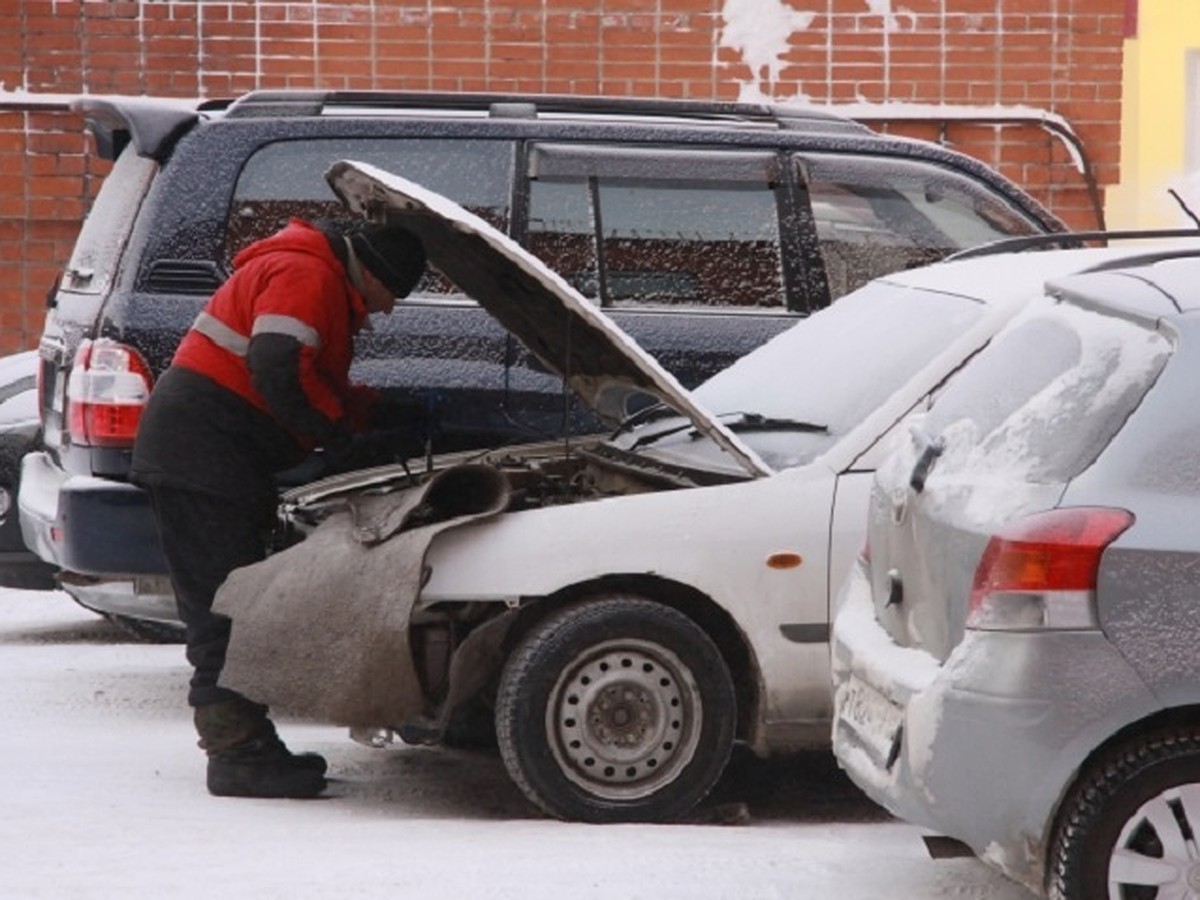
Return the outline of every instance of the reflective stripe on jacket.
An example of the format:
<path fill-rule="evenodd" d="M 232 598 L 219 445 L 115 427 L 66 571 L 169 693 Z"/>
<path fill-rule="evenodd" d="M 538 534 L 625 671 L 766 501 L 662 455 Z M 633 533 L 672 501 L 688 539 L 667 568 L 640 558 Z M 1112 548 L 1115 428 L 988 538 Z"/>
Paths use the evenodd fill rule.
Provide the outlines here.
<path fill-rule="evenodd" d="M 331 422 L 342 420 L 351 387 L 348 376 L 353 349 L 353 336 L 366 319 L 365 301 L 352 284 L 323 232 L 301 220 L 293 220 L 283 230 L 246 248 L 234 259 L 235 271 L 228 281 L 216 291 L 178 347 L 172 364 L 201 372 L 269 414 L 272 410 L 253 386 L 246 356 L 252 336 L 264 333 L 286 334 L 301 344 L 297 377 L 310 405 Z"/>

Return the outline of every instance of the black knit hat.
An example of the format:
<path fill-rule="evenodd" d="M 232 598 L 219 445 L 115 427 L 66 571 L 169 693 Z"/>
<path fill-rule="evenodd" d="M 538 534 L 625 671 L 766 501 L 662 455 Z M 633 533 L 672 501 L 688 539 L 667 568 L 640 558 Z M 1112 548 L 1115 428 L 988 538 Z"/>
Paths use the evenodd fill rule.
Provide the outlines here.
<path fill-rule="evenodd" d="M 405 297 L 415 288 L 425 270 L 426 256 L 419 238 L 410 231 L 396 225 L 378 225 L 369 227 L 350 235 L 351 246 L 359 261 L 397 297 Z"/>

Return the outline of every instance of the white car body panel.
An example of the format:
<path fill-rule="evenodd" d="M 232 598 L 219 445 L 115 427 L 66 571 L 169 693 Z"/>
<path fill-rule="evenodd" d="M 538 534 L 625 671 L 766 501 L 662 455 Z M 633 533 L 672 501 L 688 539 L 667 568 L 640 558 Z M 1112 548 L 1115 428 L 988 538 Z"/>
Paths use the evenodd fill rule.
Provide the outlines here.
<path fill-rule="evenodd" d="M 798 644 L 783 637 L 779 627 L 785 623 L 827 624 L 829 510 L 833 500 L 834 478 L 827 470 L 813 466 L 754 481 L 709 488 L 655 493 L 515 513 L 438 535 L 425 558 L 432 573 L 422 593 L 422 605 L 458 600 L 505 600 L 541 596 L 614 574 L 648 575 L 696 588 L 729 612 L 753 645 L 765 695 L 764 718 L 768 721 L 826 718 L 829 710 L 827 643 Z M 804 562 L 794 569 L 772 569 L 766 563 L 771 553 L 799 552 Z"/>

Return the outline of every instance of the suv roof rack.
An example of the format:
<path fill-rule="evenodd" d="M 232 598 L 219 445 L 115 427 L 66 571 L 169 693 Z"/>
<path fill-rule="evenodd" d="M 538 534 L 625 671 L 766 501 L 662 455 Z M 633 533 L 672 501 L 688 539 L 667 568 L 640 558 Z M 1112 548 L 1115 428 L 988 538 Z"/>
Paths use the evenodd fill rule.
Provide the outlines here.
<path fill-rule="evenodd" d="M 779 128 L 813 128 L 870 132 L 867 126 L 823 108 L 718 101 L 546 94 L 450 93 L 395 91 L 264 91 L 249 92 L 230 105 L 226 117 L 237 118 L 350 114 L 427 111 L 504 118 L 522 118 L 586 116 L 631 119 L 653 119 Z"/>

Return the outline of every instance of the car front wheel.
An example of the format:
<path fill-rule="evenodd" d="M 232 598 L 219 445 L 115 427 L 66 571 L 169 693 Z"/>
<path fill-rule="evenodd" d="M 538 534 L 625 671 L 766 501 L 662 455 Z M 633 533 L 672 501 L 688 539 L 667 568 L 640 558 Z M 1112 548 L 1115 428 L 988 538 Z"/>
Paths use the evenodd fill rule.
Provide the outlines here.
<path fill-rule="evenodd" d="M 660 821 L 679 818 L 703 798 L 718 781 L 731 752 L 736 720 L 736 702 L 731 676 L 716 646 L 702 629 L 677 610 L 640 598 L 614 595 L 565 608 L 538 624 L 516 647 L 503 671 L 497 698 L 496 721 L 499 747 L 510 776 L 531 801 L 558 818 L 591 822 Z"/>
<path fill-rule="evenodd" d="M 1177 727 L 1154 732 L 1114 748 L 1090 766 L 1065 801 L 1051 845 L 1048 872 L 1048 895 L 1059 900 L 1102 898 L 1133 900 L 1160 897 L 1200 897 L 1200 862 L 1195 849 L 1200 839 L 1200 727 Z"/>

